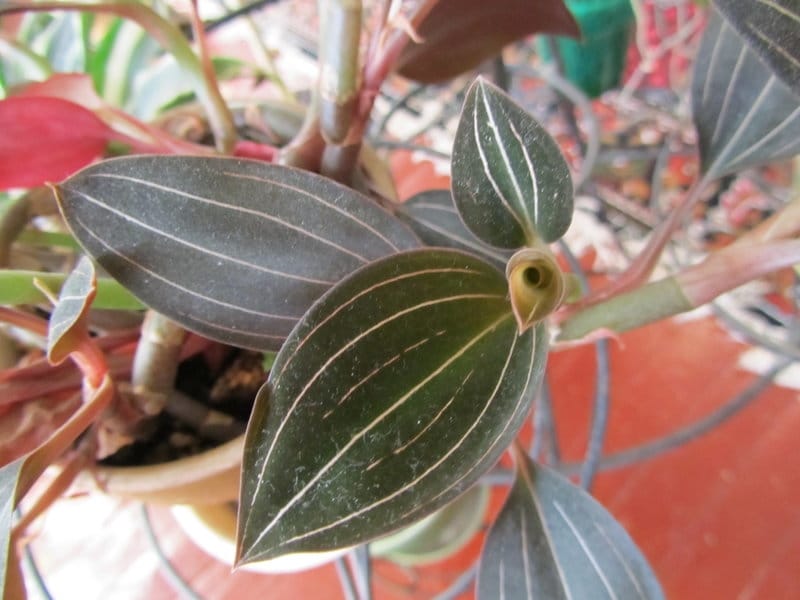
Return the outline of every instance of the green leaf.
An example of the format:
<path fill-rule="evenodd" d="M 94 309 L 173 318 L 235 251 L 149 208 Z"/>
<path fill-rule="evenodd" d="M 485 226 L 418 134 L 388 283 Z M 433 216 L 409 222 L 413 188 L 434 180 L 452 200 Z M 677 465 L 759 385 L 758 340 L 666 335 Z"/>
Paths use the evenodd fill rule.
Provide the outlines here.
<path fill-rule="evenodd" d="M 408 43 L 398 60 L 398 70 L 402 75 L 424 83 L 433 83 L 448 79 L 471 70 L 484 61 L 497 55 L 504 46 L 538 32 L 579 37 L 579 28 L 572 15 L 562 0 L 552 0 L 534 3 L 529 0 L 439 0 L 427 16 L 416 28 L 421 43 Z"/>
<path fill-rule="evenodd" d="M 110 274 L 147 305 L 193 331 L 230 344 L 262 350 L 277 350 L 299 319 L 324 292 L 350 272 L 378 258 L 420 245 L 407 227 L 366 197 L 313 173 L 259 162 L 227 158 L 172 156 L 140 156 L 105 161 L 81 171 L 57 188 L 62 212 L 72 232 L 91 256 Z"/>
<path fill-rule="evenodd" d="M 67 274 L 31 271 L 0 269 L 0 305 L 39 304 L 47 300 L 43 293 L 34 285 L 34 279 L 43 283 L 51 290 L 58 292 L 66 280 Z M 140 310 L 146 307 L 116 281 L 106 277 L 97 279 L 97 295 L 93 303 L 93 308 L 100 309 L 125 310 Z"/>
<path fill-rule="evenodd" d="M 297 551 L 318 551 L 364 543 L 423 518 L 461 494 L 495 463 L 524 422 L 546 361 L 548 337 L 542 326 L 517 336 L 503 275 L 476 257 L 453 250 L 423 250 L 402 253 L 370 264 L 344 280 L 314 306 L 295 329 L 280 352 L 267 383 L 259 392 L 248 428 L 244 451 L 238 551 L 240 564 Z"/>
<path fill-rule="evenodd" d="M 512 249 L 534 244 L 538 239 L 549 242 L 559 239 L 566 231 L 571 221 L 573 208 L 573 189 L 569 169 L 555 142 L 534 118 L 496 87 L 479 78 L 468 91 L 454 141 L 452 165 L 452 191 L 456 206 L 465 224 L 479 239 L 497 248 Z"/>
<path fill-rule="evenodd" d="M 750 167 L 795 155 L 800 149 L 800 107 L 797 96 L 763 63 L 743 39 L 715 10 L 711 12 L 696 60 L 692 90 L 693 115 L 699 138 L 701 164 L 706 177 L 712 179 Z"/>
<path fill-rule="evenodd" d="M 482 242 L 465 226 L 458 213 L 449 190 L 429 190 L 416 195 L 397 207 L 398 215 L 405 220 L 421 240 L 428 246 L 451 248 L 468 252 L 484 258 L 502 271 L 511 256 L 510 252 L 500 251 Z"/>
<path fill-rule="evenodd" d="M 518 451 L 517 479 L 500 514 L 489 532 L 482 554 L 477 583 L 477 600 L 546 598 L 550 600 L 587 598 L 600 599 L 663 599 L 664 595 L 655 576 L 640 551 L 619 523 L 593 498 L 557 473 L 535 463 Z"/>
<path fill-rule="evenodd" d="M 10 556 L 10 538 L 13 513 L 16 503 L 17 484 L 21 469 L 25 460 L 25 456 L 13 462 L 0 467 L 0 597 L 5 597 L 3 593 L 6 589 L 6 570 Z"/>
<path fill-rule="evenodd" d="M 800 95 L 800 3 L 796 0 L 716 0 L 715 5 L 726 19 L 786 85 L 792 88 L 795 94 Z"/>
<path fill-rule="evenodd" d="M 77 344 L 87 338 L 86 317 L 96 291 L 95 271 L 91 260 L 83 256 L 67 278 L 60 292 L 58 300 L 50 317 L 49 321 L 47 345 L 47 356 L 51 363 L 58 364 L 64 361 L 75 348 Z"/>

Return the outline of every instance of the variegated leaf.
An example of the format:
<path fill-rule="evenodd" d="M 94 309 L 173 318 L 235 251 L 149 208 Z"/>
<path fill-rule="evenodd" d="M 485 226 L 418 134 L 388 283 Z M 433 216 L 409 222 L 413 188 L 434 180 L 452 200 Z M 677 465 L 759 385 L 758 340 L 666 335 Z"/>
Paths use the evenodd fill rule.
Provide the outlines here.
<path fill-rule="evenodd" d="M 566 231 L 571 221 L 573 208 L 573 187 L 569 169 L 556 143 L 534 118 L 496 87 L 479 78 L 468 91 L 454 141 L 452 165 L 452 191 L 456 206 L 465 224 L 479 239 L 497 248 L 512 249 L 534 244 L 538 238 L 548 243 L 559 239 Z"/>
<path fill-rule="evenodd" d="M 58 194 L 63 215 L 78 240 L 103 268 L 146 304 L 189 329 L 226 343 L 263 350 L 277 350 L 302 315 L 324 292 L 350 272 L 378 258 L 420 245 L 408 227 L 362 195 L 323 177 L 295 169 L 240 159 L 178 156 L 140 157 L 110 160 L 85 169 L 58 186 Z"/>
<path fill-rule="evenodd" d="M 800 150 L 800 100 L 762 61 L 737 32 L 713 9 L 696 60 L 692 90 L 693 117 L 699 136 L 701 163 L 707 178 L 716 178 L 749 167 L 793 156 Z"/>
<path fill-rule="evenodd" d="M 398 206 L 398 213 L 427 246 L 451 248 L 476 254 L 503 270 L 512 253 L 494 248 L 479 240 L 464 224 L 453 202 L 452 195 L 449 190 L 429 190 L 418 194 Z"/>
<path fill-rule="evenodd" d="M 244 454 L 238 544 L 240 564 L 297 551 L 317 551 L 359 544 L 394 531 L 432 513 L 467 489 L 497 460 L 523 423 L 546 361 L 547 336 L 542 326 L 518 336 L 502 273 L 474 256 L 449 250 L 419 250 L 382 259 L 352 274 L 312 307 L 281 349 L 268 381 L 258 395 L 248 428 Z"/>
<path fill-rule="evenodd" d="M 499 598 L 564 600 L 588 598 L 600 600 L 642 600 L 663 599 L 664 595 L 648 563 L 622 526 L 593 498 L 558 474 L 533 462 L 521 452 L 517 452 L 517 479 L 502 510 L 490 531 L 482 553 L 477 586 L 479 600 L 495 600 Z"/>
<path fill-rule="evenodd" d="M 783 83 L 792 88 L 795 94 L 800 95 L 800 3 L 796 0 L 715 0 L 715 5 L 730 24 L 748 41 L 759 56 L 768 64 Z"/>
<path fill-rule="evenodd" d="M 76 344 L 84 340 L 88 334 L 86 323 L 86 316 L 96 292 L 96 283 L 94 266 L 89 258 L 84 256 L 66 279 L 58 297 L 58 301 L 50 317 L 48 329 L 47 352 L 48 358 L 52 363 L 57 364 L 65 360 L 75 348 Z"/>

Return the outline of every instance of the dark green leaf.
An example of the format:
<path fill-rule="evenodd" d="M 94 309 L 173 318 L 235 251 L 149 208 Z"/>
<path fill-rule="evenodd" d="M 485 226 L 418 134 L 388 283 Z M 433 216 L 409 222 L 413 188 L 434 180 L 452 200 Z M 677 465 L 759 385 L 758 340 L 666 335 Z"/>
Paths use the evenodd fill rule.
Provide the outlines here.
<path fill-rule="evenodd" d="M 348 273 L 376 259 L 420 244 L 410 229 L 374 203 L 346 187 L 305 171 L 239 159 L 171 156 L 141 157 L 110 160 L 88 168 L 64 182 L 58 189 L 62 213 L 77 239 L 105 270 L 148 305 L 191 330 L 231 344 L 263 350 L 277 350 L 294 325 L 317 298 Z"/>
<path fill-rule="evenodd" d="M 96 291 L 95 271 L 91 260 L 84 256 L 66 279 L 61 289 L 58 300 L 50 317 L 48 329 L 47 351 L 48 359 L 55 364 L 59 363 L 66 359 L 75 348 L 76 342 L 80 342 L 88 335 L 85 322 L 86 315 Z"/>
<path fill-rule="evenodd" d="M 622 527 L 597 501 L 557 473 L 534 463 L 520 452 L 518 456 L 517 479 L 501 512 L 488 535 L 482 555 L 477 586 L 479 600 L 546 598 L 550 600 L 591 598 L 596 599 L 660 599 L 664 597 L 657 580 L 642 554 Z"/>
<path fill-rule="evenodd" d="M 354 273 L 313 306 L 281 349 L 268 381 L 258 395 L 245 442 L 238 548 L 241 563 L 298 551 L 332 549 L 366 542 L 423 518 L 462 493 L 495 463 L 523 423 L 546 361 L 547 335 L 542 326 L 518 336 L 508 300 L 506 280 L 496 269 L 473 256 L 450 250 L 420 250 L 382 259 Z"/>
<path fill-rule="evenodd" d="M 535 119 L 500 90 L 479 78 L 469 89 L 454 141 L 452 167 L 452 190 L 455 203 L 465 224 L 478 238 L 497 248 L 514 249 L 530 244 L 539 238 L 547 242 L 555 241 L 565 233 L 571 221 L 573 206 L 573 188 L 569 169 L 557 145 Z"/>
<path fill-rule="evenodd" d="M 452 196 L 449 190 L 431 190 L 420 193 L 398 206 L 398 212 L 426 245 L 433 247 L 442 247 L 463 250 L 484 258 L 503 271 L 512 253 L 498 250 L 482 242 L 465 226 L 453 202 Z"/>
<path fill-rule="evenodd" d="M 796 0 L 716 0 L 715 4 L 725 18 L 747 41 L 761 58 L 768 64 L 783 83 L 792 88 L 795 94 L 800 95 L 800 3 Z"/>
<path fill-rule="evenodd" d="M 16 503 L 16 495 L 17 483 L 25 458 L 23 457 L 0 468 L 0 597 L 2 597 L 6 584 L 6 570 L 8 562 L 10 549 L 10 537 L 13 513 Z"/>
<path fill-rule="evenodd" d="M 466 72 L 498 54 L 504 46 L 537 32 L 579 37 L 579 27 L 562 0 L 549 0 L 545 2 L 532 2 L 528 0 L 440 0 L 417 28 L 421 43 L 409 43 L 400 56 L 398 69 L 402 75 L 426 83 L 435 83 Z"/>
<path fill-rule="evenodd" d="M 760 59 L 737 32 L 722 19 L 716 11 L 712 10 L 696 61 L 692 91 L 694 120 L 699 136 L 701 163 L 707 178 L 716 178 L 749 167 L 792 156 L 800 150 L 800 106 L 795 95 Z"/>

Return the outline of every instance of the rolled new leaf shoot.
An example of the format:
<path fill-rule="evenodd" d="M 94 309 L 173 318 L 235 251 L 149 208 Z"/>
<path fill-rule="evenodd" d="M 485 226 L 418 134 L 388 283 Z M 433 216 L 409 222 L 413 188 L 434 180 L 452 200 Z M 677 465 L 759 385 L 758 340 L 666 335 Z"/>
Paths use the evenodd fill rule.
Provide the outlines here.
<path fill-rule="evenodd" d="M 567 288 L 566 281 L 553 256 L 545 246 L 538 248 L 526 248 L 515 253 L 507 264 L 506 271 L 511 302 L 519 333 L 523 332 L 542 320 L 559 307 L 565 296 Z"/>

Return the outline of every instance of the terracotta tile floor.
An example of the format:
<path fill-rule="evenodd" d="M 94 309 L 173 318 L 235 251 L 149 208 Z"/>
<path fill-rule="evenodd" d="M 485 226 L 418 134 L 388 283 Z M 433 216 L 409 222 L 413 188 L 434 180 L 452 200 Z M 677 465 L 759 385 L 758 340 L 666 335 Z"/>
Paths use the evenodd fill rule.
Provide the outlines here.
<path fill-rule="evenodd" d="M 800 404 L 796 390 L 775 387 L 716 431 L 680 449 L 640 465 L 603 474 L 598 478 L 596 493 L 629 530 L 653 564 L 670 598 L 688 600 L 729 599 L 788 599 L 800 597 L 798 574 L 800 551 L 800 471 L 796 468 L 800 447 Z M 736 366 L 739 355 L 746 349 L 709 318 L 679 324 L 672 322 L 644 328 L 623 337 L 624 345 L 612 347 L 612 415 L 606 451 L 621 449 L 667 432 L 709 413 L 755 378 Z M 33 549 L 55 600 L 157 600 L 181 597 L 165 579 L 144 532 L 138 505 L 120 506 L 114 499 L 94 496 L 61 501 L 45 520 Z M 266 576 L 240 572 L 235 574 L 194 547 L 177 528 L 167 509 L 154 507 L 151 518 L 164 549 L 200 596 L 207 599 L 288 598 L 341 598 L 335 571 L 329 566 L 298 575 Z M 566 460 L 579 460 L 584 447 L 594 365 L 591 347 L 552 354 L 550 369 L 562 448 Z M 482 543 L 477 539 L 451 561 L 420 570 L 416 594 L 408 593 L 409 575 L 381 563 L 376 569 L 377 598 L 428 598 L 473 561 Z"/>

